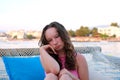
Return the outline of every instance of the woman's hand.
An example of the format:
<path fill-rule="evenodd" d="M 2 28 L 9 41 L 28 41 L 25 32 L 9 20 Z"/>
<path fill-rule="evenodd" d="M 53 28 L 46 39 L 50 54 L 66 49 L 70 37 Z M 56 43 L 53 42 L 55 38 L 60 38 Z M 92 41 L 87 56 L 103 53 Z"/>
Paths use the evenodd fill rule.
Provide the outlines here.
<path fill-rule="evenodd" d="M 64 74 L 68 74 L 70 76 L 71 73 L 66 69 L 64 68 L 60 71 L 59 76 L 60 77 Z"/>
<path fill-rule="evenodd" d="M 50 54 L 56 54 L 56 53 L 52 46 L 48 45 L 44 45 L 40 47 L 40 50 L 44 50 Z"/>

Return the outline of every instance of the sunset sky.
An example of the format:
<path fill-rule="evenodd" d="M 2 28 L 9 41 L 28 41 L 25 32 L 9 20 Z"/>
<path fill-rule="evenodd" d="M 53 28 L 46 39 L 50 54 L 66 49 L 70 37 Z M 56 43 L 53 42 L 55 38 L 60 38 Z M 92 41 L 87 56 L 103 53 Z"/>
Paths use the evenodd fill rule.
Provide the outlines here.
<path fill-rule="evenodd" d="M 0 31 L 16 30 L 20 29 L 31 30 L 42 30 L 43 27 L 51 22 L 56 21 L 60 22 L 61 23 L 65 26 L 66 29 L 71 29 L 75 30 L 80 28 L 81 25 L 91 27 L 102 25 L 110 25 L 111 22 L 118 22 L 116 23 L 120 24 L 120 11 L 119 6 L 120 8 L 119 0 L 0 0 Z"/>

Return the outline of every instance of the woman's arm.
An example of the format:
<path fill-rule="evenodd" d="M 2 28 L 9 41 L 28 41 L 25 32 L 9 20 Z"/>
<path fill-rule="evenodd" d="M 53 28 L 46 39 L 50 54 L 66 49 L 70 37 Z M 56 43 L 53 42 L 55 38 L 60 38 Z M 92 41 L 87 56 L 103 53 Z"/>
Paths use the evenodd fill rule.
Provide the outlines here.
<path fill-rule="evenodd" d="M 77 58 L 78 69 L 79 77 L 80 75 L 80 80 L 89 80 L 89 76 L 88 67 L 86 60 L 84 56 L 78 53 L 76 58 Z"/>
<path fill-rule="evenodd" d="M 46 72 L 47 73 L 51 73 L 58 74 L 60 70 L 60 67 L 56 60 L 52 57 L 51 57 L 47 51 L 49 49 L 53 49 L 49 46 L 51 45 L 43 45 L 45 46 L 41 46 L 39 50 L 40 52 L 40 58 L 43 66 Z"/>

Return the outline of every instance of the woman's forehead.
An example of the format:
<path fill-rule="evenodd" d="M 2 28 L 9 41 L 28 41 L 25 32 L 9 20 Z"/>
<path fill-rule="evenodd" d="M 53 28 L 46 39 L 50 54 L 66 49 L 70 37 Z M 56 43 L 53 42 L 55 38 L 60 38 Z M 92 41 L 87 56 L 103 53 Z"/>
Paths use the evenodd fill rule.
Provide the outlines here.
<path fill-rule="evenodd" d="M 50 28 L 46 30 L 45 35 L 47 37 L 53 36 L 59 33 L 57 32 L 56 28 Z"/>
<path fill-rule="evenodd" d="M 57 32 L 56 28 L 52 27 L 50 28 L 48 28 L 45 32 L 45 34 L 50 33 Z"/>

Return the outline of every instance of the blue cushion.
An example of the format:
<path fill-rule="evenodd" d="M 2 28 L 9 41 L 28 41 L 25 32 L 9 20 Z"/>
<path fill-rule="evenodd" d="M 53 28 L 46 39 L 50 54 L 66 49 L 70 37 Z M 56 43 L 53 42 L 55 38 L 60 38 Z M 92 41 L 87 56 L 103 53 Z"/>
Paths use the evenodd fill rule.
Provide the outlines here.
<path fill-rule="evenodd" d="M 6 57 L 2 57 L 2 58 L 4 62 L 7 73 L 10 79 L 11 80 L 44 80 L 45 76 L 45 72 L 42 66 L 40 61 L 40 57 L 38 56 L 26 56 L 28 57 L 24 56 L 16 56 L 12 57 L 4 56 Z"/>

